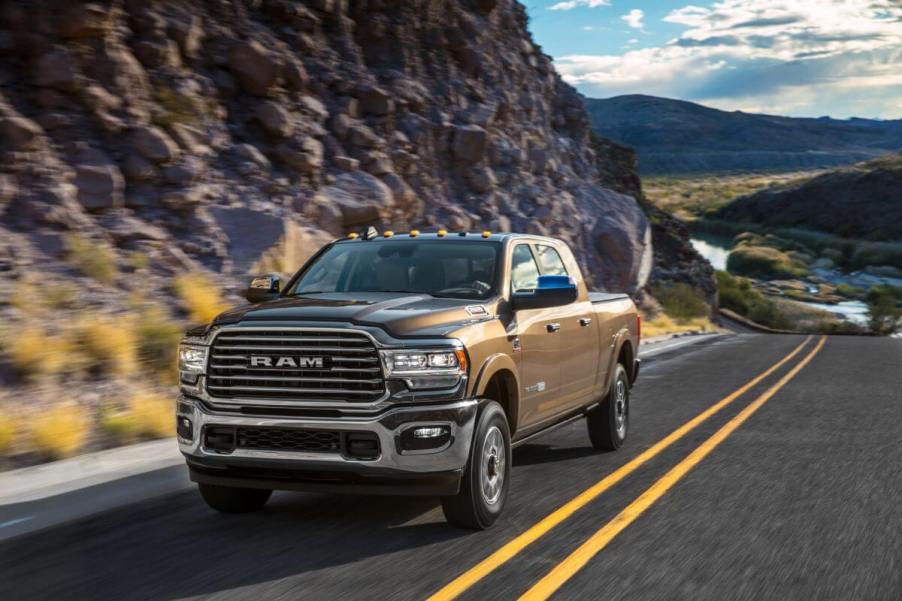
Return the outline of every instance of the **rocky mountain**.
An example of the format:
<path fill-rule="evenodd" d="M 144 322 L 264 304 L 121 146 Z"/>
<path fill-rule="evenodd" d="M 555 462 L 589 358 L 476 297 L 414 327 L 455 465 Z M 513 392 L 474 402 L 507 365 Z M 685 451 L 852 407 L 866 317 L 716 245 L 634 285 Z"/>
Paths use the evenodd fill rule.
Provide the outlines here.
<path fill-rule="evenodd" d="M 886 121 L 863 119 L 797 118 L 723 111 L 684 101 L 641 95 L 627 95 L 606 99 L 585 99 L 593 130 L 599 135 L 635 148 L 638 153 L 643 174 L 708 173 L 729 171 L 814 169 L 849 164 L 890 152 L 902 150 L 902 120 Z"/>
<path fill-rule="evenodd" d="M 823 231 L 845 237 L 877 241 L 902 241 L 902 200 L 899 195 L 902 188 L 902 155 L 897 154 L 831 171 L 790 186 L 769 189 L 737 199 L 714 213 L 713 218 L 731 221 L 742 221 L 775 226 L 800 227 Z"/>
<path fill-rule="evenodd" d="M 530 39 L 524 7 L 512 0 L 313 0 L 107 1 L 5 1 L 0 10 L 0 273 L 6 288 L 34 272 L 45 282 L 79 275 L 71 260 L 72 233 L 114 255 L 118 276 L 103 291 L 106 304 L 135 291 L 166 299 L 175 273 L 206 272 L 234 290 L 240 276 L 265 267 L 289 272 L 324 241 L 371 224 L 397 230 L 443 226 L 453 230 L 517 230 L 558 236 L 571 243 L 598 288 L 636 292 L 645 284 L 652 267 L 652 230 L 633 189 L 617 191 L 616 180 L 636 178 L 633 165 L 619 165 L 589 144 L 589 119 L 580 96 L 557 75 L 550 60 Z M 86 290 L 99 288 L 95 282 L 82 281 Z"/>

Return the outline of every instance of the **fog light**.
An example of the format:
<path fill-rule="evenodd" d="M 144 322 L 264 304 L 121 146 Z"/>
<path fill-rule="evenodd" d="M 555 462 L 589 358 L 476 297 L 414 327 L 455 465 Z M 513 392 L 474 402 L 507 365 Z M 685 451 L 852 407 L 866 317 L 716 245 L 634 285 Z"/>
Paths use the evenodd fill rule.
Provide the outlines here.
<path fill-rule="evenodd" d="M 434 438 L 438 437 L 442 435 L 446 429 L 442 427 L 421 427 L 419 428 L 415 428 L 412 433 L 413 437 L 422 439 L 429 438 Z"/>
<path fill-rule="evenodd" d="M 180 438 L 188 440 L 193 440 L 193 426 L 192 421 L 188 418 L 180 415 L 177 419 L 177 433 Z"/>
<path fill-rule="evenodd" d="M 449 426 L 417 426 L 404 430 L 400 437 L 400 450 L 403 452 L 439 450 L 445 447 L 451 441 L 451 432 Z"/>

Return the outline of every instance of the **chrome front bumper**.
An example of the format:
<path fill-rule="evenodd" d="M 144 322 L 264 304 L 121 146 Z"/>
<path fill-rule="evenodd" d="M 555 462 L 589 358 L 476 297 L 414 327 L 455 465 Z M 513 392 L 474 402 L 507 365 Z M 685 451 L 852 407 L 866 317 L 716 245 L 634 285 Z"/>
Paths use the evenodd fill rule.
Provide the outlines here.
<path fill-rule="evenodd" d="M 421 475 L 424 482 L 431 476 L 442 475 L 444 484 L 435 489 L 437 494 L 448 494 L 452 483 L 455 490 L 469 456 L 478 403 L 474 400 L 455 401 L 436 405 L 398 406 L 374 417 L 332 419 L 256 416 L 211 411 L 195 400 L 185 397 L 180 399 L 178 419 L 191 419 L 191 438 L 178 437 L 178 443 L 196 481 L 279 489 L 333 489 L 354 492 L 394 492 L 391 484 L 399 480 L 415 480 Z M 379 440 L 379 455 L 371 459 L 349 457 L 341 451 L 320 451 L 316 452 L 235 448 L 229 452 L 219 452 L 206 447 L 203 434 L 209 426 L 266 428 L 373 433 Z M 418 426 L 447 426 L 450 430 L 450 440 L 440 448 L 403 452 L 400 443 L 402 432 Z M 430 486 L 417 490 L 410 494 L 429 494 Z M 398 494 L 405 494 L 404 487 L 398 486 Z M 317 474 L 329 474 L 328 478 L 317 477 Z M 333 486 L 322 487 L 324 481 Z"/>

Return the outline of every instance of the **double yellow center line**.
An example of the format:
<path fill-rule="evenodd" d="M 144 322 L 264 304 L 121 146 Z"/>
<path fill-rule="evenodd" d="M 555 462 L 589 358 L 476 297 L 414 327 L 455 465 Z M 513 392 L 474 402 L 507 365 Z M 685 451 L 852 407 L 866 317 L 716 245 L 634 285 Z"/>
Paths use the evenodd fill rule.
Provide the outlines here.
<path fill-rule="evenodd" d="M 810 335 L 785 357 L 738 389 L 722 399 L 589 488 L 572 499 L 448 584 L 429 598 L 429 601 L 446 601 L 455 598 L 597 497 L 686 435 L 709 418 L 723 409 L 795 357 L 811 339 Z M 812 360 L 824 345 L 826 338 L 822 337 L 814 349 L 790 371 L 725 425 L 638 498 L 616 517 L 598 531 L 529 590 L 521 599 L 546 599 L 581 568 L 612 539 L 647 509 L 692 468 L 707 455 Z"/>

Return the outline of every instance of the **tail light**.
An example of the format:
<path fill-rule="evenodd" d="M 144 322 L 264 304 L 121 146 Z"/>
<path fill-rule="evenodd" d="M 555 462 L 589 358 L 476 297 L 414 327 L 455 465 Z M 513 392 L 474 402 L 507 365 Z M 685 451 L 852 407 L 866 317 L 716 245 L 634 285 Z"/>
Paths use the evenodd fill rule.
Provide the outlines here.
<path fill-rule="evenodd" d="M 636 320 L 637 346 L 641 339 L 641 315 L 637 313 Z"/>

